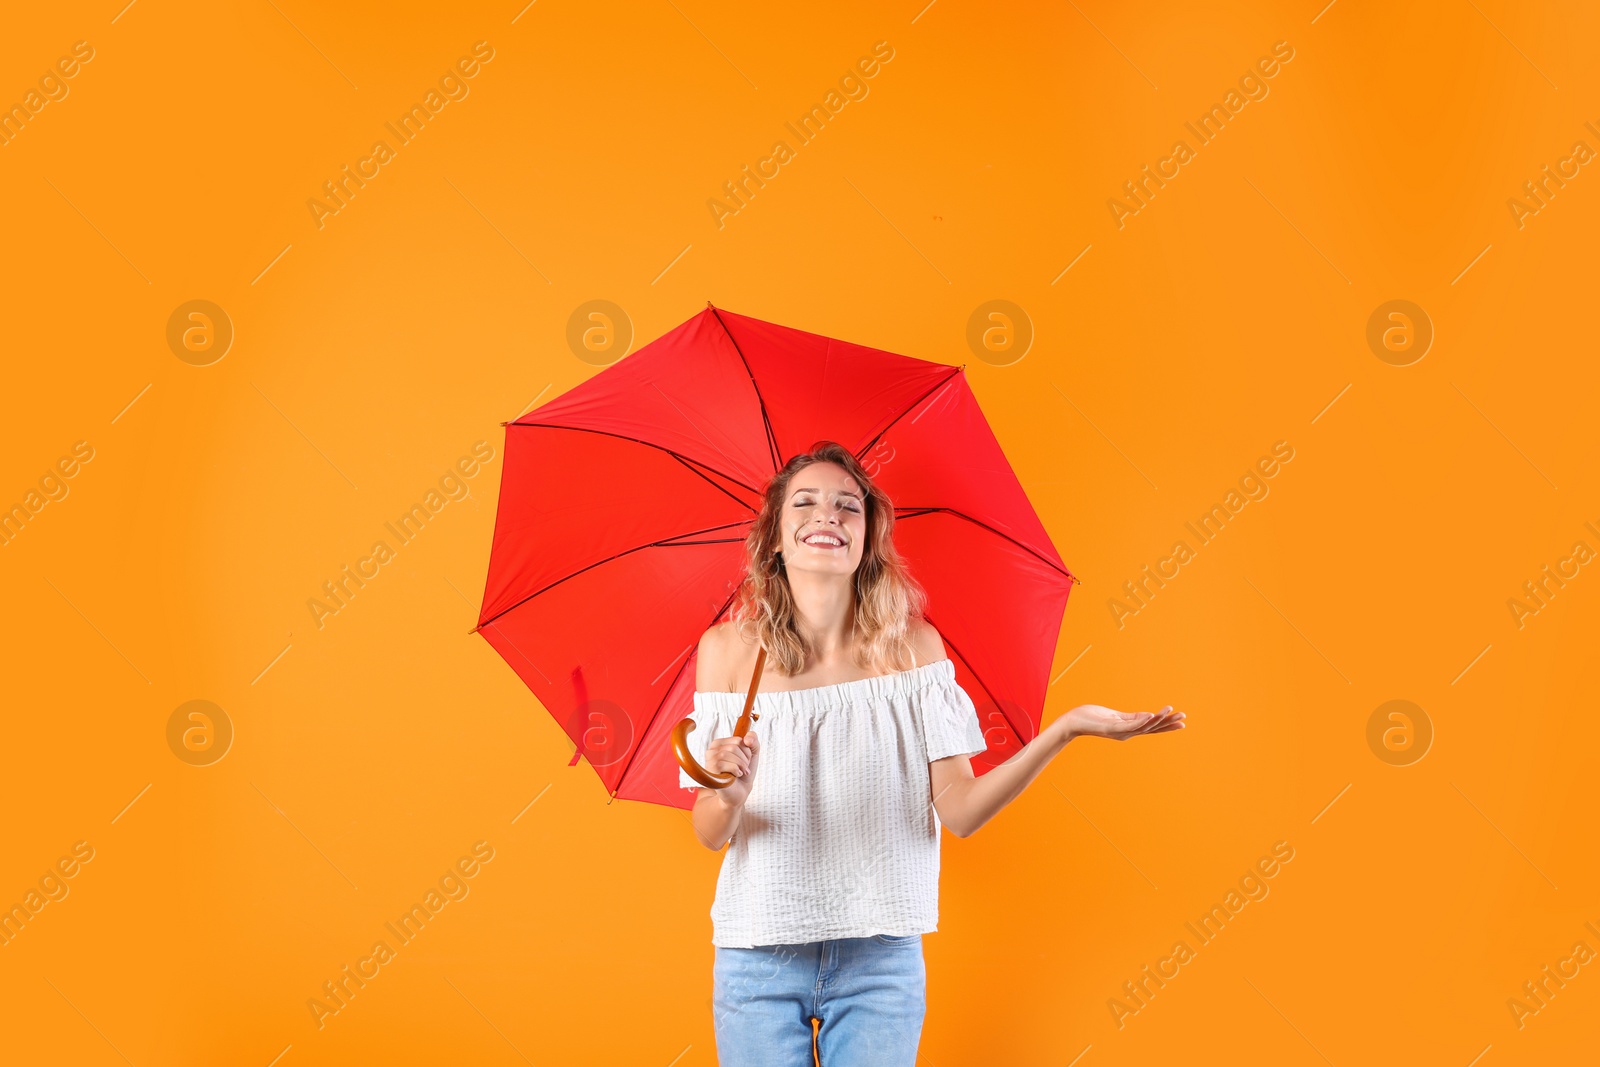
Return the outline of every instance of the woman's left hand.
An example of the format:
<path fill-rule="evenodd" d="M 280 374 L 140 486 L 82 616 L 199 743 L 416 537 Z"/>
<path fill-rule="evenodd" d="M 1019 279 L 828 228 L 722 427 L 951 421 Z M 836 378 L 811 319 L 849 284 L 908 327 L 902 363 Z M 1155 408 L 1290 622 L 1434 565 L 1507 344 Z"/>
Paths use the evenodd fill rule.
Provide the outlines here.
<path fill-rule="evenodd" d="M 1077 736 L 1098 736 L 1120 741 L 1131 737 L 1184 729 L 1184 713 L 1174 711 L 1170 705 L 1154 713 L 1125 713 L 1101 706 L 1089 704 L 1076 707 L 1050 723 L 1045 729 L 1055 732 L 1059 740 L 1064 743 Z"/>

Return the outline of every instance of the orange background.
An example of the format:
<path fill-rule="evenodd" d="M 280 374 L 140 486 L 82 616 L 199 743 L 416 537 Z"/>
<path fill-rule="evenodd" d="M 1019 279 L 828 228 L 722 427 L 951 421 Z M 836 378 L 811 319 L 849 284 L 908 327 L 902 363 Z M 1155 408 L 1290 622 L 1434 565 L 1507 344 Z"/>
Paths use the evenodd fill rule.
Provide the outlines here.
<path fill-rule="evenodd" d="M 78 440 L 94 455 L 0 552 L 7 764 L 0 900 L 18 901 L 80 840 L 94 856 L 0 953 L 7 1061 L 99 1064 L 714 1063 L 709 909 L 720 858 L 697 845 L 681 810 L 615 802 L 473 626 L 501 475 L 502 423 L 598 372 L 566 344 L 568 316 L 592 298 L 619 304 L 642 345 L 713 302 L 733 311 L 967 369 L 971 384 L 1074 574 L 1045 720 L 1085 702 L 1187 711 L 1187 732 L 1124 744 L 1075 741 L 1014 804 L 970 840 L 945 839 L 940 933 L 928 937 L 927 1064 L 1355 1063 L 1554 1064 L 1593 1055 L 1600 975 L 1591 963 L 1520 1027 L 1506 1003 L 1583 941 L 1600 951 L 1593 766 L 1598 577 L 1586 566 L 1520 627 L 1506 603 L 1580 541 L 1600 550 L 1592 295 L 1600 184 L 1587 165 L 1521 227 L 1506 203 L 1600 124 L 1596 12 L 1578 3 L 1110 5 L 839 4 L 778 14 L 700 0 L 629 4 L 219 5 L 108 1 L 12 12 L 0 41 L 0 101 L 19 100 L 81 39 L 95 54 L 0 152 L 7 348 L 0 504 L 18 503 Z M 1280 439 L 1295 449 L 1270 486 L 1120 629 L 1106 605 Z M 340 613 L 317 624 L 305 605 L 480 440 L 496 457 Z M 480 840 L 494 850 L 458 899 L 321 1028 L 307 1005 Z M 495 56 L 321 229 L 307 204 L 480 39 Z M 1138 1013 L 1117 1023 L 1107 1005 L 1280 840 L 1295 858 Z M 895 56 L 720 230 L 706 205 L 881 40 Z M 1107 205 L 1280 40 L 1295 56 L 1120 230 Z M 1393 298 L 1420 305 L 1437 334 L 1421 361 L 1395 367 L 1367 347 L 1368 316 Z M 194 298 L 220 305 L 237 334 L 221 361 L 194 367 L 167 345 L 168 317 Z M 236 734 L 220 762 L 186 765 L 167 744 L 168 719 L 191 699 L 220 706 Z M 1368 718 L 1395 698 L 1418 704 L 1435 732 L 1422 760 L 1396 767 L 1367 745 Z M 1020 306 L 1036 336 L 1008 366 L 967 347 L 968 317 L 994 298 Z"/>

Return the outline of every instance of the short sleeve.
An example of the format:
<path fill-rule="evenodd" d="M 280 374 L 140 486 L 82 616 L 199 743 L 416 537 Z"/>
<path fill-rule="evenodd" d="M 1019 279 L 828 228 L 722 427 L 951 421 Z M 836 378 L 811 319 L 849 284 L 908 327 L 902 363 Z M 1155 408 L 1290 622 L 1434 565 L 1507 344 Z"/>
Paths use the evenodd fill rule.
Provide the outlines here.
<path fill-rule="evenodd" d="M 694 697 L 695 708 L 688 717 L 696 723 L 695 728 L 687 732 L 686 745 L 696 761 L 703 767 L 706 761 L 706 754 L 711 741 L 732 732 L 732 724 L 727 713 L 722 709 L 711 705 L 709 701 L 704 701 L 697 692 Z M 703 788 L 680 767 L 679 772 L 679 783 L 682 788 L 696 790 Z"/>
<path fill-rule="evenodd" d="M 969 695 L 952 677 L 940 680 L 916 693 L 914 698 L 922 724 L 928 762 L 954 755 L 975 755 L 986 750 L 987 746 L 974 704 Z"/>

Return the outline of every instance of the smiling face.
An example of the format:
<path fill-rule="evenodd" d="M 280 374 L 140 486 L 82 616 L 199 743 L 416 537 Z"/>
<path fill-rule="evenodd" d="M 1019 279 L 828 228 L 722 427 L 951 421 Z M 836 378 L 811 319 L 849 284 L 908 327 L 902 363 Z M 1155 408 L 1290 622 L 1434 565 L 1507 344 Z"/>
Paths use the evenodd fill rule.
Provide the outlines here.
<path fill-rule="evenodd" d="M 866 537 L 866 507 L 861 485 L 842 467 L 832 462 L 818 462 L 803 468 L 794 475 L 789 485 L 781 519 L 781 549 L 787 570 L 813 571 L 828 574 L 852 574 L 861 561 Z"/>

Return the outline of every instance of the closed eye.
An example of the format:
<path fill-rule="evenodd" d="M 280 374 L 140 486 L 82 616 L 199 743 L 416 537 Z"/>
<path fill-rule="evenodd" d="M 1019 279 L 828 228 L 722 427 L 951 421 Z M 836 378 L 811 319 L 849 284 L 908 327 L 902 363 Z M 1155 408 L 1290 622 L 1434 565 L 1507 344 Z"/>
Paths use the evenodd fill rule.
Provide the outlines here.
<path fill-rule="evenodd" d="M 799 507 L 810 506 L 813 502 L 809 500 L 797 499 L 792 506 L 797 508 Z M 860 511 L 860 507 L 853 501 L 846 501 L 846 507 L 852 511 Z"/>
<path fill-rule="evenodd" d="M 851 494 L 842 493 L 834 495 L 843 505 L 854 512 L 861 510 L 861 501 Z M 794 503 L 791 507 L 810 507 L 816 504 L 816 500 L 810 496 L 795 496 Z"/>

